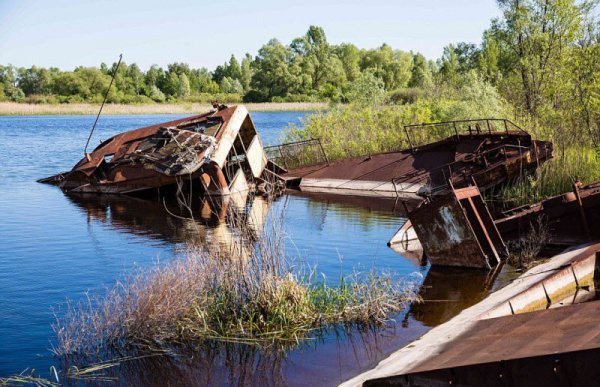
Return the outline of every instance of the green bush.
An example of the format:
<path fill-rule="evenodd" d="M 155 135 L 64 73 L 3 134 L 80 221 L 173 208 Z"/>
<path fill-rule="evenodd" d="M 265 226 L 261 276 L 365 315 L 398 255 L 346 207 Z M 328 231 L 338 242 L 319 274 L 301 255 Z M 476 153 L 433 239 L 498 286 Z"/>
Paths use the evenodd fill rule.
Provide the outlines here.
<path fill-rule="evenodd" d="M 397 104 L 403 104 L 414 103 L 419 99 L 425 97 L 426 92 L 423 88 L 407 88 L 394 90 L 387 93 L 387 98 L 390 103 Z"/>
<path fill-rule="evenodd" d="M 260 91 L 252 89 L 253 90 L 250 90 L 245 94 L 243 98 L 243 102 L 250 103 L 255 103 L 264 102 L 268 101 L 268 96 L 263 93 Z"/>
<path fill-rule="evenodd" d="M 409 124 L 493 117 L 497 118 L 510 117 L 510 109 L 494 88 L 479 78 L 471 75 L 455 89 L 448 89 L 429 96 L 416 99 L 414 103 L 399 105 L 367 104 L 363 101 L 346 105 L 339 105 L 326 112 L 309 116 L 303 121 L 304 127 L 290 126 L 285 133 L 285 141 L 296 141 L 314 138 L 320 138 L 327 156 L 331 159 L 371 154 L 408 148 L 402 126 Z"/>
<path fill-rule="evenodd" d="M 60 103 L 60 101 L 58 97 L 54 95 L 31 95 L 25 99 L 26 104 L 27 103 L 36 104 L 56 104 Z"/>
<path fill-rule="evenodd" d="M 136 96 L 124 95 L 120 100 L 119 102 L 125 104 L 153 104 L 156 102 L 149 97 L 142 95 Z"/>
<path fill-rule="evenodd" d="M 322 99 L 315 95 L 299 94 L 290 94 L 284 97 L 276 96 L 271 98 L 271 102 L 277 103 L 296 102 L 321 102 L 327 99 Z"/>
<path fill-rule="evenodd" d="M 385 96 L 385 85 L 382 79 L 374 75 L 374 73 L 370 71 L 362 72 L 357 79 L 349 84 L 348 89 L 345 96 L 347 101 L 360 104 L 371 104 L 376 105 L 384 102 Z"/>

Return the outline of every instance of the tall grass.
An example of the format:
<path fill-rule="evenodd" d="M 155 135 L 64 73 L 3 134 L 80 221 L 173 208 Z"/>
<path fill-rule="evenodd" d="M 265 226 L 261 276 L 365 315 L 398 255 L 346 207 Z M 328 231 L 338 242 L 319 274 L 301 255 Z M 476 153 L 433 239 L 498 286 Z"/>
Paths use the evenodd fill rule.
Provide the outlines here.
<path fill-rule="evenodd" d="M 92 354 L 133 345 L 145 348 L 161 348 L 165 345 L 197 343 L 212 340 L 251 344 L 263 347 L 278 343 L 297 343 L 314 330 L 334 323 L 361 324 L 382 323 L 393 313 L 400 311 L 407 303 L 417 299 L 413 284 L 394 280 L 392 276 L 372 273 L 357 273 L 342 278 L 339 286 L 332 287 L 319 278 L 315 270 L 293 262 L 285 255 L 281 223 L 275 222 L 260 236 L 253 251 L 243 248 L 213 248 L 191 247 L 184 257 L 133 274 L 106 291 L 105 295 L 89 296 L 85 302 L 67 304 L 54 326 L 57 338 L 53 351 L 60 356 L 75 354 Z M 249 233 L 242 228 L 237 234 L 242 241 Z"/>
<path fill-rule="evenodd" d="M 597 150 L 587 147 L 567 147 L 554 151 L 554 159 L 545 163 L 532 175 L 520 178 L 513 184 L 504 187 L 499 193 L 497 198 L 513 206 L 538 202 L 552 196 L 563 194 L 573 189 L 573 179 L 579 179 L 584 185 L 600 179 L 600 158 Z"/>

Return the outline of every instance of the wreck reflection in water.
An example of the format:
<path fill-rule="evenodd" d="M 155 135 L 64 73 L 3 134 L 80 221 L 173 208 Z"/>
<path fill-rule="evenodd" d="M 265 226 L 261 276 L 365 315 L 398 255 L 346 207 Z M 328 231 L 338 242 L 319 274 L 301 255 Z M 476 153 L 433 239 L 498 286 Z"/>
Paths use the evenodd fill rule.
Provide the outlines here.
<path fill-rule="evenodd" d="M 431 328 L 444 323 L 458 314 L 463 310 L 479 302 L 492 292 L 504 286 L 519 275 L 508 265 L 503 265 L 492 272 L 478 270 L 449 267 L 430 267 L 419 291 L 424 302 L 411 305 L 407 315 Z"/>
<path fill-rule="evenodd" d="M 405 274 L 416 271 L 425 274 L 421 293 L 426 302 L 412 306 L 398 315 L 384 327 L 330 329 L 315 333 L 310 340 L 303 341 L 291 348 L 260 350 L 250 345 L 208 342 L 193 349 L 173 349 L 172 353 L 123 361 L 102 371 L 102 375 L 128 385 L 166 385 L 175 382 L 186 385 L 282 385 L 302 385 L 318 377 L 319 383 L 326 384 L 338 383 L 372 367 L 390 354 L 423 334 L 432 327 L 446 321 L 467 307 L 479 301 L 506 280 L 508 275 L 457 269 L 430 269 L 417 265 L 387 248 L 383 239 L 374 242 L 384 254 L 377 267 L 400 269 Z M 323 231 L 335 242 L 337 236 L 328 229 L 333 207 L 335 216 L 356 220 L 360 229 L 379 228 L 382 219 L 388 219 L 391 232 L 404 214 L 404 208 L 393 200 L 370 198 L 366 200 L 350 197 L 292 193 L 271 203 L 259 196 L 249 195 L 191 200 L 188 208 L 175 201 L 150 200 L 123 196 L 67 195 L 70 201 L 85 212 L 89 222 L 101 222 L 125 233 L 140 235 L 182 245 L 189 243 L 204 244 L 217 243 L 226 248 L 231 248 L 236 239 L 227 225 L 228 214 L 233 210 L 242 215 L 257 239 L 268 217 L 269 207 L 285 207 L 285 216 L 294 240 L 300 239 L 300 254 L 305 253 L 304 247 L 310 244 L 311 236 L 301 231 L 314 230 L 313 238 L 319 239 Z M 63 358 L 61 364 L 64 370 L 73 365 L 91 364 L 101 359 Z M 248 239 L 246 248 L 251 249 L 252 238 Z M 337 230 L 347 238 L 346 230 Z M 355 264 L 349 264 L 347 270 L 353 270 Z M 302 215 L 299 211 L 307 211 L 310 216 Z M 305 206 L 294 206 L 299 201 Z M 120 358 L 121 354 L 108 357 Z M 331 269 L 325 268 L 331 276 Z M 371 251 L 366 254 L 377 255 Z"/>
<path fill-rule="evenodd" d="M 149 199 L 143 199 L 129 196 L 101 195 L 93 194 L 65 194 L 72 203 L 86 212 L 88 219 L 88 223 L 95 221 L 111 225 L 111 227 L 122 232 L 160 239 L 173 244 L 188 244 L 205 245 L 215 242 L 230 246 L 234 242 L 229 228 L 227 224 L 227 217 L 234 211 L 243 218 L 256 238 L 262 230 L 268 211 L 268 201 L 261 196 L 249 196 L 247 192 L 223 197 L 215 197 L 195 198 L 184 203 L 173 200 L 167 201 L 159 198 Z"/>

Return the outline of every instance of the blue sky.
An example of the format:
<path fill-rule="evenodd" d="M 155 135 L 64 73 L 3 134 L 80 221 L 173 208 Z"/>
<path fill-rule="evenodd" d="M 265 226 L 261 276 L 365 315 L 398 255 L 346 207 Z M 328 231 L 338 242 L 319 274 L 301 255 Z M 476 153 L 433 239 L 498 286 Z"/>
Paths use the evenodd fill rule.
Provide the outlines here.
<path fill-rule="evenodd" d="M 375 0 L 347 1 L 303 0 L 299 1 L 273 0 L 240 1 L 224 0 L 203 1 L 157 0 L 132 1 L 97 0 L 0 0 L 0 64 L 54 66 L 72 70 L 76 65 L 97 66 L 102 62 L 113 63 L 122 52 L 127 63 L 137 62 L 144 70 L 154 63 L 162 66 L 176 61 L 188 63 L 194 67 L 207 67 L 211 69 L 227 60 L 232 53 L 239 57 L 248 52 L 255 55 L 262 44 L 274 37 L 287 44 L 294 38 L 303 35 L 311 24 L 323 26 L 331 43 L 351 42 L 362 48 L 374 48 L 386 43 L 397 49 L 419 51 L 431 60 L 441 56 L 443 47 L 449 43 L 463 41 L 479 43 L 483 32 L 489 25 L 491 18 L 500 16 L 495 0 Z"/>

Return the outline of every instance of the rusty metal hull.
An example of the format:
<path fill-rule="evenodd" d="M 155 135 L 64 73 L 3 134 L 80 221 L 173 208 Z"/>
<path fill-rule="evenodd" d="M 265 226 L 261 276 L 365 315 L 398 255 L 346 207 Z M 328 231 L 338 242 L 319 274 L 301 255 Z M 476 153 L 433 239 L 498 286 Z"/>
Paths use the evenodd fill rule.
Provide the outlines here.
<path fill-rule="evenodd" d="M 553 197 L 536 204 L 521 207 L 505 212 L 504 217 L 495 220 L 496 226 L 506 240 L 515 239 L 527 234 L 533 225 L 539 224 L 538 219 L 547 225 L 551 236 L 550 243 L 558 245 L 571 245 L 600 238 L 600 228 L 596 226 L 600 223 L 600 181 L 581 187 L 577 183 L 574 187 L 574 191 Z"/>
<path fill-rule="evenodd" d="M 455 187 L 465 187 L 474 181 L 483 190 L 495 187 L 536 168 L 546 160 L 552 157 L 552 146 L 550 142 L 532 140 L 529 134 L 522 132 L 457 135 L 414 150 L 408 150 L 351 158 L 290 169 L 281 176 L 304 191 L 327 192 L 348 195 L 379 196 L 415 198 L 448 191 L 450 180 Z"/>
<path fill-rule="evenodd" d="M 409 213 L 409 219 L 428 259 L 435 266 L 456 266 L 483 269 L 490 269 L 498 264 L 507 254 L 506 247 L 476 186 L 458 189 L 454 189 L 449 193 L 429 203 L 423 203 L 420 207 Z"/>
<path fill-rule="evenodd" d="M 534 385 L 553 386 L 580 386 L 593 385 L 600 377 L 600 369 L 598 365 L 600 358 L 600 334 L 597 318 L 600 312 L 600 301 L 586 303 L 524 314 L 480 321 L 466 333 L 449 343 L 444 350 L 435 360 L 424 365 L 407 374 L 366 381 L 363 386 L 421 386 L 453 385 L 472 386 L 530 386 Z"/>
<path fill-rule="evenodd" d="M 78 162 L 71 171 L 61 173 L 38 181 L 60 186 L 64 191 L 78 193 L 126 194 L 157 189 L 172 185 L 191 186 L 193 181 L 198 182 L 206 193 L 221 195 L 250 188 L 248 183 L 260 179 L 267 164 L 267 159 L 258 135 L 247 110 L 242 106 L 227 107 L 222 105 L 212 112 L 158 124 L 122 133 L 108 139 Z"/>
<path fill-rule="evenodd" d="M 600 327 L 597 322 L 600 309 L 600 301 L 588 301 L 579 297 L 580 293 L 597 294 L 594 283 L 598 279 L 600 244 L 589 243 L 569 249 L 523 274 L 476 304 L 463 310 L 449 321 L 436 327 L 417 340 L 393 354 L 373 369 L 345 382 L 343 386 L 366 385 L 403 385 L 412 386 L 463 385 L 467 386 L 508 385 L 588 385 L 600 376 L 596 363 L 600 358 Z M 523 304 L 524 299 L 542 302 L 540 307 L 515 310 L 510 305 Z"/>

